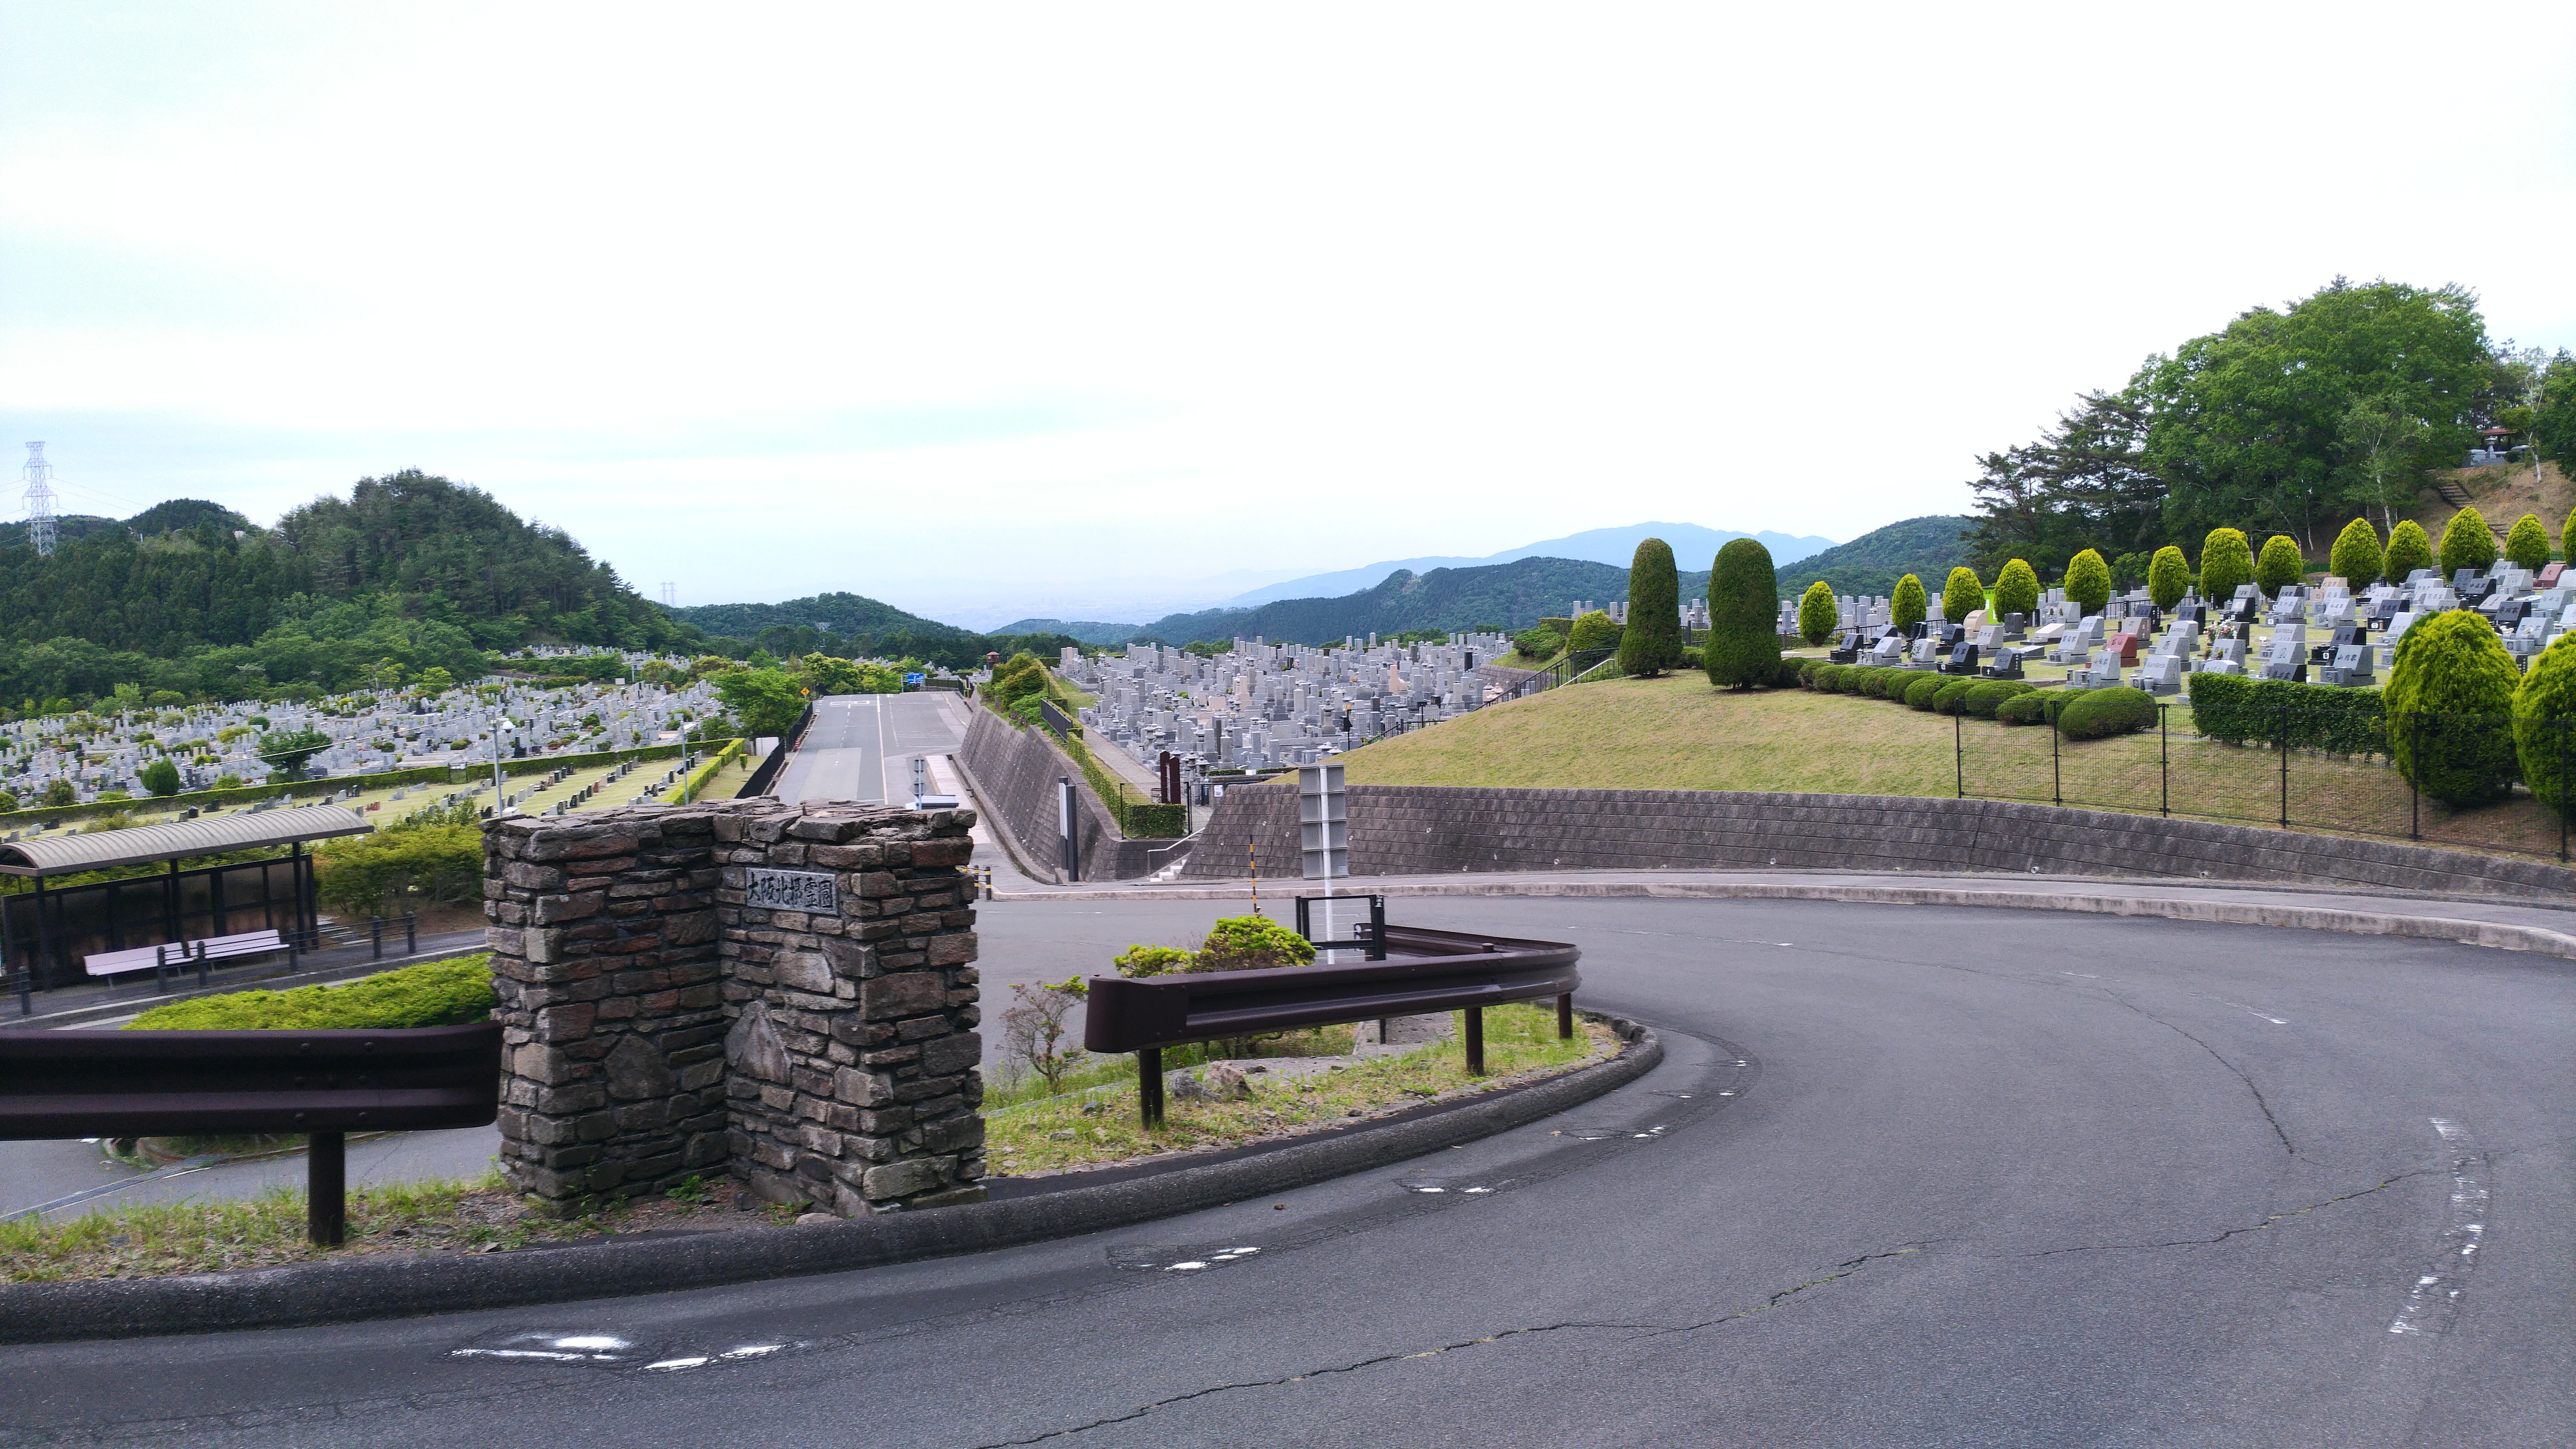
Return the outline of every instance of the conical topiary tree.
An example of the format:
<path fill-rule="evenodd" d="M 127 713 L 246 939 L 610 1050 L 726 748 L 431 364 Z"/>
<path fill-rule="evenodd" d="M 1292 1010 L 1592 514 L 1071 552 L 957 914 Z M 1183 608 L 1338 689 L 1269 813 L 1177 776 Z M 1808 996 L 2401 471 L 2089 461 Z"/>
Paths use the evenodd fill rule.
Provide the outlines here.
<path fill-rule="evenodd" d="M 2255 580 L 2254 559 L 2247 536 L 2235 528 L 2223 527 L 2212 530 L 2205 538 L 2200 563 L 2201 593 L 2203 598 L 2223 604 L 2233 599 L 2238 588 Z"/>
<path fill-rule="evenodd" d="M 2401 640 L 2383 699 L 2391 754 L 2401 773 L 2426 795 L 2453 805 L 2477 804 L 2503 797 L 2518 769 L 2512 718 L 2520 674 L 2490 622 L 2474 611 L 2453 608 L 2414 623 Z"/>
<path fill-rule="evenodd" d="M 1839 609 L 1837 599 L 1830 584 L 1818 579 L 1810 585 L 1801 597 L 1798 612 L 1798 629 L 1803 640 L 1810 646 L 1822 645 L 1831 637 L 1839 622 Z"/>
<path fill-rule="evenodd" d="M 2266 541 L 2256 563 L 2256 581 L 2266 598 L 2275 597 L 2282 588 L 2301 581 L 2306 571 L 2306 563 L 2295 540 L 2287 535 L 2275 535 Z"/>
<path fill-rule="evenodd" d="M 2167 545 L 2158 549 L 2150 560 L 2147 583 L 2151 601 L 2160 610 L 2172 610 L 2190 588 L 2190 572 L 2186 558 L 2178 546 Z"/>
<path fill-rule="evenodd" d="M 1890 597 L 1890 620 L 1899 630 L 1909 630 L 1924 619 L 1928 611 L 1928 596 L 1918 577 L 1909 572 L 1899 580 Z"/>
<path fill-rule="evenodd" d="M 1781 647 L 1776 626 L 1777 593 L 1775 571 L 1769 551 L 1755 539 L 1739 538 L 1723 544 L 1713 562 L 1709 598 L 1711 628 L 1702 656 L 1712 686 L 1743 689 L 1776 682 Z"/>
<path fill-rule="evenodd" d="M 2497 558 L 2497 547 L 2490 527 L 2473 506 L 2456 513 L 2446 527 L 2439 544 L 2440 567 L 2445 577 L 2454 577 L 2462 569 L 2485 572 Z"/>
<path fill-rule="evenodd" d="M 1683 648 L 1680 631 L 1678 578 L 1674 557 L 1669 545 L 1657 538 L 1642 539 L 1632 556 L 1627 625 L 1619 647 L 1619 668 L 1626 675 L 1648 677 L 1659 675 L 1680 662 Z"/>
<path fill-rule="evenodd" d="M 2107 564 L 2096 550 L 2088 548 L 2075 555 L 2067 567 L 2063 587 L 2068 600 L 2079 605 L 2083 616 L 2101 615 L 2109 597 L 2113 583 Z"/>
<path fill-rule="evenodd" d="M 2576 807 L 2576 634 L 2564 634 L 2535 660 L 2517 688 L 2513 700 L 2513 735 L 2522 777 L 2534 796 L 2565 814 Z"/>
<path fill-rule="evenodd" d="M 2545 527 L 2535 515 L 2527 513 L 2520 517 L 2510 529 L 2503 550 L 2504 558 L 2517 566 L 2536 572 L 2549 561 L 2551 549 Z"/>
<path fill-rule="evenodd" d="M 2418 522 L 2409 519 L 2399 521 L 2390 532 L 2383 560 L 2383 574 L 2391 583 L 2403 584 L 2414 571 L 2436 567 L 2436 556 L 2430 537 Z"/>
<path fill-rule="evenodd" d="M 2020 613 L 2027 620 L 2035 616 L 2041 587 L 2035 571 L 2025 560 L 2014 558 L 2006 563 L 1998 575 L 1995 588 L 1995 606 L 2000 613 Z"/>
<path fill-rule="evenodd" d="M 2356 517 L 2342 530 L 2330 552 L 2328 572 L 2344 579 L 2355 589 L 2360 589 L 2380 577 L 2383 561 L 2382 545 L 2375 527 L 2364 518 Z"/>
<path fill-rule="evenodd" d="M 1970 612 L 1986 608 L 1985 588 L 1972 568 L 1959 566 L 1953 569 L 1947 579 L 1943 593 L 1944 617 L 1948 622 L 1964 624 Z"/>

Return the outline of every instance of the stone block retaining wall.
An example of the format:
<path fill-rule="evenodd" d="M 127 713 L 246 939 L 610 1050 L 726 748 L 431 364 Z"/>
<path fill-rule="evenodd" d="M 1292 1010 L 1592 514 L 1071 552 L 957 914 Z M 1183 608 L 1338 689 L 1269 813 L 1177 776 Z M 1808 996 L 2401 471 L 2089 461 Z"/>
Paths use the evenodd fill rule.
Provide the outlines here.
<path fill-rule="evenodd" d="M 1169 840 L 1128 840 L 1094 795 L 1081 768 L 1058 750 L 1042 729 L 1019 727 L 979 704 L 970 707 L 973 718 L 959 757 L 981 792 L 996 827 L 1008 830 L 1033 859 L 1052 870 L 1061 858 L 1056 783 L 1061 777 L 1073 780 L 1078 804 L 1082 879 L 1091 880 L 1138 879 L 1156 867 L 1146 854 Z"/>
<path fill-rule="evenodd" d="M 2229 882 L 2293 883 L 2487 895 L 2562 897 L 2576 886 L 2576 872 L 2552 863 L 2407 844 L 2005 801 L 1752 792 L 1573 790 L 1353 785 L 1349 792 L 1351 872 L 1355 875 L 1568 869 L 1930 871 L 2163 876 Z M 1196 841 L 1183 875 L 1203 879 L 1238 879 L 1253 848 L 1263 873 L 1293 880 L 1298 870 L 1297 801 L 1293 781 L 1229 791 Z"/>
<path fill-rule="evenodd" d="M 761 798 L 685 806 L 647 805 L 561 817 L 508 817 L 486 826 L 486 892 L 497 1009 L 505 1034 L 501 1167 L 512 1186 L 554 1202 L 665 1191 L 692 1174 L 732 1173 L 770 1201 L 823 1203 L 840 1212 L 976 1200 L 983 1169 L 976 940 L 964 877 L 973 813 L 840 804 L 789 805 Z"/>

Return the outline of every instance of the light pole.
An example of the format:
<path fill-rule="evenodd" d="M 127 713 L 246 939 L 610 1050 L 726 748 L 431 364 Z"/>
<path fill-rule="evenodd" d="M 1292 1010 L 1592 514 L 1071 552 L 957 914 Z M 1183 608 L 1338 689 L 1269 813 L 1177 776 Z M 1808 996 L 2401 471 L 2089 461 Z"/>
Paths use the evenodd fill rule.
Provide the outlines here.
<path fill-rule="evenodd" d="M 496 721 L 492 741 L 496 799 L 494 811 L 496 819 L 504 813 L 506 797 L 502 753 L 504 736 L 517 728 L 505 714 Z"/>

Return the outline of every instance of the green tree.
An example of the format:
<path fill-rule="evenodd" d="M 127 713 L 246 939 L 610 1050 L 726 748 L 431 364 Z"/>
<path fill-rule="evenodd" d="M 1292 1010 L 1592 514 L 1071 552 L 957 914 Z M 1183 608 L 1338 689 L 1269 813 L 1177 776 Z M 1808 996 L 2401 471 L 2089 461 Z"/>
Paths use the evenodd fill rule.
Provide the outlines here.
<path fill-rule="evenodd" d="M 2338 428 L 2337 443 L 2353 474 L 2353 495 L 2356 502 L 2380 510 L 2383 527 L 2395 527 L 2394 508 L 2413 505 L 2417 480 L 2427 461 L 2426 449 L 2432 430 L 2419 419 L 2392 412 L 2377 399 L 2361 399 L 2350 405 Z"/>
<path fill-rule="evenodd" d="M 2035 616 L 2041 589 L 2036 572 L 2025 560 L 2015 557 L 2006 563 L 1998 575 L 1995 590 L 1996 608 L 2005 614 L 2018 613 L 2027 621 Z"/>
<path fill-rule="evenodd" d="M 1824 644 L 1832 635 L 1839 623 L 1839 605 L 1831 585 L 1821 579 L 1810 585 L 1801 597 L 1797 617 L 1800 636 L 1810 647 Z"/>
<path fill-rule="evenodd" d="M 2444 576 L 2454 576 L 2461 570 L 2474 570 L 2482 573 L 2494 564 L 2497 554 L 2497 546 L 2490 527 L 2474 507 L 2460 509 L 2446 526 L 2439 545 L 2440 565 Z"/>
<path fill-rule="evenodd" d="M 67 807 L 78 803 L 77 790 L 70 780 L 58 777 L 49 782 L 42 797 L 44 805 L 48 807 Z"/>
<path fill-rule="evenodd" d="M 2534 447 L 2542 457 L 2559 463 L 2564 471 L 2576 472 L 2576 360 L 2563 347 L 2548 363 L 2539 383 L 2539 396 L 2529 424 Z"/>
<path fill-rule="evenodd" d="M 1775 683 L 1779 670 L 1780 646 L 1776 624 L 1777 596 L 1776 574 L 1769 551 L 1755 539 L 1733 539 L 1721 547 L 1713 563 L 1709 597 L 1711 627 L 1702 658 L 1712 686 L 1742 688 Z"/>
<path fill-rule="evenodd" d="M 1632 557 L 1628 603 L 1628 623 L 1620 641 L 1619 666 L 1622 673 L 1644 677 L 1658 675 L 1680 663 L 1682 655 L 1678 576 L 1672 549 L 1661 539 L 1650 538 L 1640 541 Z"/>
<path fill-rule="evenodd" d="M 2254 557 L 2248 540 L 2242 531 L 2232 527 L 2211 529 L 2204 541 L 2200 562 L 2201 594 L 2204 599 L 2224 603 L 2233 599 L 2236 589 L 2255 581 Z"/>
<path fill-rule="evenodd" d="M 2190 588 L 2190 570 L 2185 556 L 2176 545 L 2164 545 L 2154 553 L 2147 570 L 2147 586 L 2151 601 L 2160 610 L 2172 610 Z"/>
<path fill-rule="evenodd" d="M 2517 566 L 2536 572 L 2549 561 L 2551 549 L 2545 527 L 2536 516 L 2526 513 L 2519 518 L 2509 531 L 2502 556 Z"/>
<path fill-rule="evenodd" d="M 718 695 L 750 736 L 784 737 L 790 733 L 808 703 L 796 678 L 777 669 L 749 669 L 717 675 L 715 681 Z"/>
<path fill-rule="evenodd" d="M 168 758 L 158 759 L 143 767 L 138 776 L 140 782 L 149 794 L 156 797 L 166 797 L 179 793 L 182 783 L 179 770 Z"/>
<path fill-rule="evenodd" d="M 2534 795 L 2564 814 L 2576 809 L 2576 641 L 2576 634 L 2563 635 L 2534 660 L 2515 691 L 2512 708 L 2514 741 L 2522 776 Z"/>
<path fill-rule="evenodd" d="M 1964 565 L 1952 569 L 1945 583 L 1943 601 L 1945 620 L 1954 623 L 1964 623 L 1970 613 L 1986 608 L 1986 597 L 1983 585 L 1974 570 Z"/>
<path fill-rule="evenodd" d="M 2065 574 L 2063 588 L 2068 600 L 2079 605 L 2083 616 L 2101 615 L 2111 591 L 2111 578 L 2106 562 L 2096 550 L 2088 548 L 2076 554 L 2070 561 Z"/>
<path fill-rule="evenodd" d="M 2380 577 L 2383 561 L 2383 551 L 2379 535 L 2366 518 L 2355 517 L 2340 533 L 2330 554 L 2328 572 L 2344 579 L 2357 590 Z"/>
<path fill-rule="evenodd" d="M 2276 534 L 2266 541 L 2258 557 L 2256 567 L 2256 581 L 2266 598 L 2277 597 L 2280 590 L 2303 579 L 2306 572 L 2306 562 L 2295 539 L 2285 534 Z"/>
<path fill-rule="evenodd" d="M 422 694 L 430 696 L 441 694 L 455 687 L 455 678 L 445 667 L 431 666 L 420 673 L 416 686 Z"/>
<path fill-rule="evenodd" d="M 2435 567 L 2436 557 L 2430 537 L 2418 523 L 2410 518 L 2398 522 L 2390 532 L 2383 560 L 2383 575 L 2392 583 L 2403 584 L 2414 571 Z"/>
<path fill-rule="evenodd" d="M 319 731 L 308 728 L 294 731 L 273 731 L 262 736 L 257 754 L 285 781 L 299 779 L 302 768 L 313 756 L 331 745 L 330 737 Z"/>
<path fill-rule="evenodd" d="M 19 797 L 15 792 L 5 789 L 0 789 L 0 813 L 7 813 L 14 812 L 21 808 Z"/>
<path fill-rule="evenodd" d="M 2517 770 L 2513 713 L 2521 674 L 2491 624 L 2476 611 L 2453 608 L 2416 622 L 2401 639 L 2384 697 L 2392 757 L 2400 772 L 2426 794 L 2453 805 L 2477 804 L 2504 797 Z"/>
<path fill-rule="evenodd" d="M 1603 610 L 1591 610 L 1577 617 L 1570 632 L 1568 646 L 1570 652 L 1580 654 L 1617 648 L 1622 634 L 1621 627 Z"/>
<path fill-rule="evenodd" d="M 1890 597 L 1890 621 L 1900 630 L 1909 630 L 1924 619 L 1928 611 L 1928 597 L 1924 587 L 1916 575 L 1909 573 L 1899 579 Z"/>

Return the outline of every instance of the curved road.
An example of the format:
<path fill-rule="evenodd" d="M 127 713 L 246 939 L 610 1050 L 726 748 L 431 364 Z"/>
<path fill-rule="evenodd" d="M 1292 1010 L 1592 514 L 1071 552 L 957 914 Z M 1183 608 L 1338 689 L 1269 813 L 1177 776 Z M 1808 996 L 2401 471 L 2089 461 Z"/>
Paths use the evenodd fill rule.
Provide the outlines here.
<path fill-rule="evenodd" d="M 652 1297 L 322 1329 L 11 1349 L 2 1443 L 143 1439 L 192 1445 L 787 1444 L 902 1446 L 1056 1445 L 2523 1446 L 2566 1444 L 2576 1423 L 2575 1019 L 2568 962 L 2448 944 L 2110 917 L 1817 903 L 1666 901 L 1401 901 L 1399 918 L 1580 941 L 1588 1005 L 1643 1017 L 1664 1033 L 1669 1058 L 1643 1081 L 1575 1112 L 1409 1166 L 1099 1236 L 880 1270 Z M 1179 902 L 1150 913 L 1049 902 L 984 907 L 985 955 L 995 967 L 1034 943 L 1077 954 L 1186 931 Z M 602 1359 L 505 1358 L 570 1336 Z"/>

